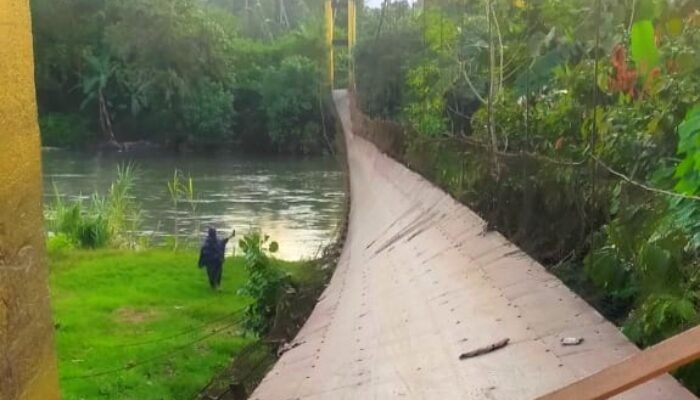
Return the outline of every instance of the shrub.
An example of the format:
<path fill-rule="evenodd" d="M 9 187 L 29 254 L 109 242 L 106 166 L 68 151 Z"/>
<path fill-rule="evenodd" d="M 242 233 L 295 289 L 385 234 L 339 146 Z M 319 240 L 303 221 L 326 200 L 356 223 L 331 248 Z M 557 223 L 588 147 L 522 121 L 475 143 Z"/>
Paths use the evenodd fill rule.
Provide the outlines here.
<path fill-rule="evenodd" d="M 68 204 L 55 188 L 56 193 L 56 197 L 53 204 L 49 208 L 47 214 L 50 229 L 55 236 L 64 236 L 71 242 L 80 247 L 87 248 L 97 248 L 106 246 L 110 238 L 110 231 L 107 219 L 104 215 L 104 199 L 97 194 L 93 194 L 90 201 L 87 205 L 80 199 L 68 202 Z"/>
<path fill-rule="evenodd" d="M 50 253 L 58 253 L 75 248 L 75 244 L 71 238 L 67 234 L 63 233 L 57 233 L 49 236 L 47 240 L 47 251 Z"/>
<path fill-rule="evenodd" d="M 253 302 L 245 308 L 243 320 L 243 328 L 259 336 L 268 333 L 273 326 L 278 309 L 284 306 L 284 295 L 292 288 L 290 276 L 274 266 L 269 255 L 276 252 L 278 248 L 277 242 L 270 242 L 270 237 L 255 231 L 246 235 L 239 241 L 239 245 L 244 255 L 245 267 L 250 277 L 239 293 L 252 297 Z"/>
<path fill-rule="evenodd" d="M 698 293 L 696 253 L 698 249 L 689 237 L 695 233 L 696 207 L 689 209 L 676 202 L 668 203 L 649 201 L 641 206 L 624 208 L 603 230 L 600 235 L 604 238 L 604 243 L 596 245 L 585 260 L 587 274 L 595 285 L 613 301 L 623 305 L 627 315 L 623 328 L 626 335 L 635 342 L 643 346 L 649 346 L 695 325 L 700 321 L 697 305 L 700 299 Z M 685 223 L 684 218 L 692 220 L 690 224 Z"/>

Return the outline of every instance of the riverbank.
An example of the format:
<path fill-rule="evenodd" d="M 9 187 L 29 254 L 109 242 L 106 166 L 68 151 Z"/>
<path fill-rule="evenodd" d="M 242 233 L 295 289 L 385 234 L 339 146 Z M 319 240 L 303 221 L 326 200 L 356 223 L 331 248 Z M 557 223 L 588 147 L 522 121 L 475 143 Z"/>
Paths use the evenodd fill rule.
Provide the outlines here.
<path fill-rule="evenodd" d="M 243 308 L 252 300 L 237 293 L 248 279 L 241 256 L 229 258 L 225 264 L 221 291 L 215 292 L 209 289 L 204 271 L 197 269 L 197 251 L 174 251 L 162 249 L 150 249 L 137 252 L 122 250 L 73 250 L 49 253 L 50 283 L 55 322 L 62 395 L 64 399 L 191 399 L 220 371 L 226 368 L 243 348 L 258 339 L 245 335 L 238 325 Z M 288 262 L 276 260 L 275 264 L 291 275 L 293 281 L 301 285 L 317 279 L 318 274 L 311 273 L 309 262 Z"/>
<path fill-rule="evenodd" d="M 44 203 L 50 207 L 56 203 L 56 189 L 67 204 L 80 199 L 86 207 L 91 203 L 90 196 L 95 192 L 107 197 L 112 186 L 119 178 L 119 166 L 134 165 L 128 197 L 137 201 L 138 217 L 137 236 L 152 244 L 160 244 L 170 241 L 176 231 L 180 239 L 199 243 L 209 225 L 228 233 L 235 228 L 242 234 L 252 226 L 260 229 L 282 243 L 277 257 L 287 260 L 309 259 L 314 257 L 319 247 L 328 241 L 341 217 L 344 198 L 344 175 L 336 160 L 329 157 L 311 157 L 303 159 L 292 157 L 262 157 L 215 155 L 188 155 L 183 157 L 170 154 L 113 154 L 100 156 L 57 150 L 43 153 Z M 178 170 L 183 181 L 192 178 L 193 193 L 175 203 L 168 185 L 174 178 Z"/>

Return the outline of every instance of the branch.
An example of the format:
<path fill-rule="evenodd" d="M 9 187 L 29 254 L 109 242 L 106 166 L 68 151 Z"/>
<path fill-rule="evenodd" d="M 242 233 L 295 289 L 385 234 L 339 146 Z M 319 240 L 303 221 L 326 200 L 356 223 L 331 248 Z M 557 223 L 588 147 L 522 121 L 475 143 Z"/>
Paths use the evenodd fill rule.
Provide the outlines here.
<path fill-rule="evenodd" d="M 496 30 L 499 46 L 499 55 L 500 59 L 499 76 L 500 81 L 497 87 L 496 93 L 497 97 L 503 87 L 504 77 L 504 49 L 500 27 L 493 3 L 492 1 L 490 6 L 491 10 L 491 13 Z"/>
<path fill-rule="evenodd" d="M 637 1 L 636 0 L 632 0 L 632 7 L 630 17 L 629 25 L 627 31 L 630 32 L 634 23 L 635 14 L 636 10 L 636 5 Z"/>
<path fill-rule="evenodd" d="M 383 23 L 385 18 L 386 10 L 387 9 L 389 0 L 384 0 L 382 6 L 381 14 L 380 15 L 380 19 L 377 30 L 375 36 L 375 41 L 378 40 L 380 35 Z"/>
<path fill-rule="evenodd" d="M 475 96 L 482 104 L 486 105 L 487 103 L 486 99 L 483 98 L 479 93 L 475 87 L 468 74 L 466 70 L 466 63 L 459 60 L 457 60 L 461 70 L 463 77 Z"/>
<path fill-rule="evenodd" d="M 613 169 L 606 164 L 597 157 L 593 155 L 589 155 L 593 160 L 604 168 L 610 173 L 620 178 L 624 181 L 634 186 L 636 186 L 644 190 L 651 192 L 688 200 L 700 201 L 700 196 L 690 195 L 674 192 L 653 187 L 647 185 L 643 183 L 636 181 L 625 175 Z"/>

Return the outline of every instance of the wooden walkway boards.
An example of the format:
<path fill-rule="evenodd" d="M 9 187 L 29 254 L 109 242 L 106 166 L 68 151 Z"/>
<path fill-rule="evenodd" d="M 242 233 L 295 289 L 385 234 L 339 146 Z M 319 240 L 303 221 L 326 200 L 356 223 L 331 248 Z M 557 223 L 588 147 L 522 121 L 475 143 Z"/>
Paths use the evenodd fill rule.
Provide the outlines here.
<path fill-rule="evenodd" d="M 285 353 L 250 398 L 259 400 L 376 399 L 454 399 L 529 400 L 548 393 L 640 352 L 617 329 L 546 270 L 497 233 L 484 231 L 485 224 L 477 215 L 416 174 L 377 151 L 372 144 L 352 134 L 347 94 L 336 90 L 334 98 L 345 129 L 351 178 L 351 210 L 348 236 L 337 270 L 309 319 L 294 341 L 300 345 Z M 696 399 L 667 374 L 616 397 L 620 399 L 656 399 L 678 400 Z M 460 355 L 505 340 L 509 340 L 505 347 L 460 361 Z M 583 337 L 580 346 L 561 346 L 562 337 Z"/>

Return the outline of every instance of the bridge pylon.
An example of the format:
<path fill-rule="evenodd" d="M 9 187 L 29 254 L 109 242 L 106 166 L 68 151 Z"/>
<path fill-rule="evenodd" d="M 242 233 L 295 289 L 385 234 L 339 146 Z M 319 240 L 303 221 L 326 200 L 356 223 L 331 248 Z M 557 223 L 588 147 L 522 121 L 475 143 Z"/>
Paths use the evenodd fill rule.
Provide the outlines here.
<path fill-rule="evenodd" d="M 325 74 L 326 84 L 330 89 L 334 88 L 335 69 L 334 58 L 334 50 L 335 46 L 347 46 L 348 56 L 348 85 L 351 90 L 354 86 L 354 61 L 352 56 L 357 39 L 357 22 L 357 4 L 356 0 L 347 0 L 347 37 L 337 41 L 334 36 L 335 20 L 336 10 L 341 6 L 341 2 L 336 0 L 324 0 L 324 42 L 326 49 L 326 57 Z"/>
<path fill-rule="evenodd" d="M 334 27 L 334 16 L 332 0 L 324 0 L 324 29 L 326 53 L 326 82 L 329 89 L 333 89 L 334 85 L 334 51 L 333 47 Z"/>

